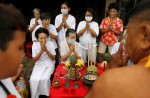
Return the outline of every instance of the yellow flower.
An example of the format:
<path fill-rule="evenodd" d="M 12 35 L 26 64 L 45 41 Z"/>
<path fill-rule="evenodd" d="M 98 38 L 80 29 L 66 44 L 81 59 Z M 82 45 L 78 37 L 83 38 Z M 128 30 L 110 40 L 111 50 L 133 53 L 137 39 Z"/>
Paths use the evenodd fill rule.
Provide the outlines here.
<path fill-rule="evenodd" d="M 70 61 L 66 62 L 65 66 L 68 67 L 70 67 L 70 62 L 68 62 Z"/>

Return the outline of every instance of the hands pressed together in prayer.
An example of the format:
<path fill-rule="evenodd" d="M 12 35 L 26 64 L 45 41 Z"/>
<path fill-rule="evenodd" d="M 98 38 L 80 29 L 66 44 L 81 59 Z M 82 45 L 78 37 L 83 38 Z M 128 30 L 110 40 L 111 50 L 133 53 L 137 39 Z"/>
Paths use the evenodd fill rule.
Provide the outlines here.
<path fill-rule="evenodd" d="M 43 52 L 47 50 L 46 43 L 46 41 L 42 41 L 40 42 L 41 46 L 41 51 Z"/>
<path fill-rule="evenodd" d="M 68 17 L 68 16 L 63 15 L 62 22 L 64 27 L 66 27 L 67 22 L 66 21 Z"/>
<path fill-rule="evenodd" d="M 75 52 L 75 44 L 73 42 L 70 46 L 70 50 L 69 51 L 70 53 Z"/>
<path fill-rule="evenodd" d="M 129 57 L 128 52 L 127 54 L 124 47 L 124 43 L 122 42 L 121 41 L 120 46 L 118 52 L 112 55 L 110 61 L 109 66 L 110 68 L 119 67 L 126 66 L 129 60 Z"/>
<path fill-rule="evenodd" d="M 35 18 L 35 24 L 36 26 L 39 25 L 38 20 L 39 19 Z"/>

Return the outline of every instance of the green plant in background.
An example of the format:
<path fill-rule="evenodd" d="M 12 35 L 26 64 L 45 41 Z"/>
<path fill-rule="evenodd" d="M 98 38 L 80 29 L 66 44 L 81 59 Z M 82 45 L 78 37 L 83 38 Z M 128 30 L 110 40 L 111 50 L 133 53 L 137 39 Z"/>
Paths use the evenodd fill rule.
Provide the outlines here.
<path fill-rule="evenodd" d="M 108 52 L 109 53 L 106 52 L 103 57 L 103 60 L 109 62 L 110 62 L 110 58 L 111 54 Z"/>
<path fill-rule="evenodd" d="M 77 59 L 75 55 L 75 54 L 70 54 L 69 56 L 71 67 L 75 67 L 73 66 L 77 63 Z"/>

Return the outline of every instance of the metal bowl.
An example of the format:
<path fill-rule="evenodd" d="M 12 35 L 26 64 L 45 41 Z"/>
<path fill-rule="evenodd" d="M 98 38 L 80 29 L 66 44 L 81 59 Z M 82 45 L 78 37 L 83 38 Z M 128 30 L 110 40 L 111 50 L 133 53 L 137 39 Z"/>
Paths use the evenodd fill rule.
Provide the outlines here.
<path fill-rule="evenodd" d="M 58 87 L 60 86 L 60 81 L 58 80 L 54 80 L 53 82 L 53 86 L 57 88 Z"/>
<path fill-rule="evenodd" d="M 82 79 L 83 82 L 86 86 L 91 87 L 96 79 L 97 79 L 98 75 L 97 73 L 88 71 L 86 72 L 85 72 L 81 79 Z"/>

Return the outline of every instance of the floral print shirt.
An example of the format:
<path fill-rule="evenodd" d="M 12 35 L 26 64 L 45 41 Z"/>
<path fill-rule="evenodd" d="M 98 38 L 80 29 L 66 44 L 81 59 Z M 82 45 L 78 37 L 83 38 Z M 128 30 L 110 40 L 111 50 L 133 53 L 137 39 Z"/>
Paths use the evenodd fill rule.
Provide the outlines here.
<path fill-rule="evenodd" d="M 113 45 L 118 42 L 119 36 L 115 35 L 113 31 L 112 32 L 111 30 L 107 32 L 102 35 L 101 40 L 104 44 L 109 45 Z M 118 19 L 114 20 L 112 24 L 113 24 L 113 28 L 118 31 L 121 32 L 123 32 L 123 22 L 120 18 L 116 18 Z M 107 17 L 103 19 L 100 25 L 100 29 L 102 30 L 107 29 L 111 22 L 111 21 L 110 17 Z"/>

